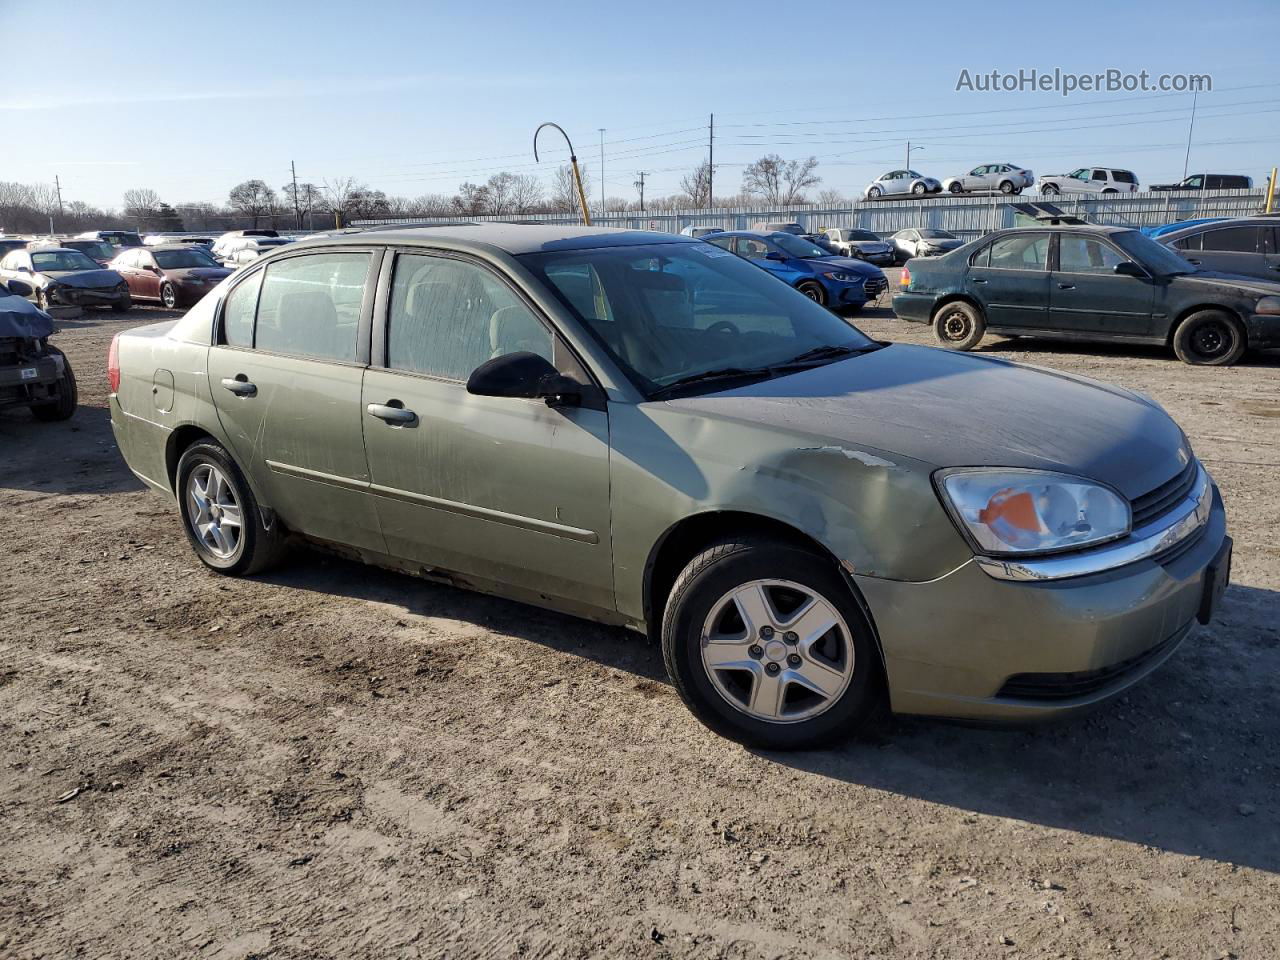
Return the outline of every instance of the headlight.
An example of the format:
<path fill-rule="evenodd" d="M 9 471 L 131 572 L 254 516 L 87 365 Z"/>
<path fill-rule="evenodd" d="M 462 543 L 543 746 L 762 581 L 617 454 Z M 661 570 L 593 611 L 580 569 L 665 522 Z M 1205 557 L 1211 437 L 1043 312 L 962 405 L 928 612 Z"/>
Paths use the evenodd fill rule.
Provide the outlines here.
<path fill-rule="evenodd" d="M 1268 315 L 1280 315 L 1280 296 L 1264 296 L 1258 300 L 1255 309 L 1255 314 Z"/>
<path fill-rule="evenodd" d="M 939 474 L 938 485 L 943 501 L 979 552 L 990 555 L 1040 553 L 1082 548 L 1127 536 L 1131 527 L 1131 508 L 1127 501 L 1111 489 L 1078 477 L 1043 471 L 1011 469 L 962 469 Z"/>
<path fill-rule="evenodd" d="M 864 280 L 862 276 L 854 274 L 842 273 L 830 273 L 826 274 L 829 279 L 840 282 L 845 282 L 849 283 L 860 282 Z"/>

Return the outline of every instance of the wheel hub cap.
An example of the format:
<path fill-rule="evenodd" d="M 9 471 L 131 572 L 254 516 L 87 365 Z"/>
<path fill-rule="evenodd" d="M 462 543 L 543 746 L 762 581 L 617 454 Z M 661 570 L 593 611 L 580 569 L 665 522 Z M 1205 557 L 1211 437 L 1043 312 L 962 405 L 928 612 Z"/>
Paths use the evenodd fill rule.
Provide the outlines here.
<path fill-rule="evenodd" d="M 241 509 L 228 478 L 213 464 L 200 464 L 189 475 L 186 492 L 188 499 L 188 522 L 197 539 L 209 553 L 222 560 L 233 558 L 239 548 L 243 531 Z"/>
<path fill-rule="evenodd" d="M 841 614 L 829 600 L 802 584 L 776 578 L 746 583 L 724 594 L 712 607 L 704 623 L 701 640 L 702 663 L 714 688 L 733 708 L 757 719 L 774 723 L 792 723 L 817 717 L 836 703 L 845 692 L 854 673 L 854 652 L 851 633 Z"/>

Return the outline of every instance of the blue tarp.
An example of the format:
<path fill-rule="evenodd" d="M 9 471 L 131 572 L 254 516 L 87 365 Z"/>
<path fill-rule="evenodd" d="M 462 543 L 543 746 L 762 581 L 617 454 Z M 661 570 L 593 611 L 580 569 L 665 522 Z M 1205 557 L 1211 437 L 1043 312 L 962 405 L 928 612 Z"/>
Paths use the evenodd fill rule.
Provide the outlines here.
<path fill-rule="evenodd" d="M 0 286 L 0 338 L 42 338 L 50 336 L 54 330 L 53 321 L 49 316 L 23 297 L 10 294 Z"/>

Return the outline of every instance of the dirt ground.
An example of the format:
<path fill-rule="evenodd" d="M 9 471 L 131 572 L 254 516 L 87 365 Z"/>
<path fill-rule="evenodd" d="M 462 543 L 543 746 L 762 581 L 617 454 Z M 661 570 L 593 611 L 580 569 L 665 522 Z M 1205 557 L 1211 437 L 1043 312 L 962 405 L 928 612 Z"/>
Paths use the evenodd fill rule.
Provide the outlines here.
<path fill-rule="evenodd" d="M 82 409 L 66 424 L 38 425 L 22 410 L 0 416 L 0 958 L 308 958 L 459 957 L 1266 958 L 1280 947 L 1280 354 L 1221 370 L 1188 368 L 1159 350 L 988 340 L 994 354 L 1119 382 L 1152 393 L 1179 420 L 1222 487 L 1236 544 L 1234 583 L 1213 626 L 1197 630 L 1173 661 L 1130 694 L 1084 719 L 1032 730 L 988 730 L 902 717 L 839 749 L 788 755 L 753 752 L 712 736 L 690 717 L 663 676 L 660 655 L 641 637 L 304 552 L 269 577 L 241 582 L 206 573 L 189 551 L 170 503 L 136 483 L 116 452 L 105 408 L 105 354 L 112 333 L 165 315 L 139 307 L 124 317 L 95 312 L 64 324 L 56 338 L 80 374 Z M 858 321 L 873 336 L 925 342 L 926 333 L 874 309 Z"/>

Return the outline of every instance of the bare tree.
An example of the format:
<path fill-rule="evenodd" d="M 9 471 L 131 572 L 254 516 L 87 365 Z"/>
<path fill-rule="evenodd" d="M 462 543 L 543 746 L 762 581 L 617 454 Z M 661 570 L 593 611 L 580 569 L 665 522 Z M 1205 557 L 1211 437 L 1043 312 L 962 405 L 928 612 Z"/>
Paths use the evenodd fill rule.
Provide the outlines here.
<path fill-rule="evenodd" d="M 324 179 L 321 188 L 321 196 L 327 208 L 335 216 L 335 224 L 340 227 L 345 224 L 352 196 L 365 188 L 352 177 L 345 177 L 332 180 Z"/>
<path fill-rule="evenodd" d="M 509 172 L 503 171 L 491 176 L 485 185 L 485 212 L 495 215 L 503 215 L 509 213 L 514 205 L 512 195 L 515 188 L 515 176 Z"/>
<path fill-rule="evenodd" d="M 276 208 L 276 197 L 274 191 L 261 179 L 251 179 L 243 182 L 232 188 L 228 196 L 228 203 L 231 208 L 245 217 L 252 219 L 252 226 L 256 228 L 262 218 L 273 216 Z"/>
<path fill-rule="evenodd" d="M 838 189 L 828 188 L 819 192 L 817 196 L 817 202 L 820 206 L 833 207 L 848 205 L 849 201 Z"/>
<path fill-rule="evenodd" d="M 451 201 L 454 213 L 466 216 L 477 216 L 486 214 L 490 208 L 490 200 L 488 186 L 465 182 L 460 185 L 458 193 Z"/>
<path fill-rule="evenodd" d="M 519 214 L 527 213 L 535 209 L 543 201 L 544 189 L 543 184 L 535 175 L 521 174 L 513 177 L 510 194 L 512 211 Z"/>
<path fill-rule="evenodd" d="M 578 212 L 580 208 L 579 199 L 571 165 L 565 164 L 557 168 L 553 175 L 551 187 L 551 204 L 554 212 Z M 580 167 L 583 191 L 589 198 L 591 194 L 591 183 L 588 171 L 584 168 Z"/>
<path fill-rule="evenodd" d="M 772 205 L 786 205 L 804 202 L 803 191 L 821 182 L 821 178 L 813 174 L 819 162 L 812 156 L 804 160 L 783 160 L 778 154 L 768 154 L 745 168 L 743 175 L 743 191 Z"/>
<path fill-rule="evenodd" d="M 711 164 L 705 159 L 692 171 L 681 179 L 680 186 L 686 195 L 690 206 L 694 208 L 702 208 L 707 206 L 711 198 Z"/>
<path fill-rule="evenodd" d="M 446 216 L 453 212 L 450 198 L 442 194 L 425 194 L 410 201 L 408 205 L 408 215 L 421 217 Z"/>

